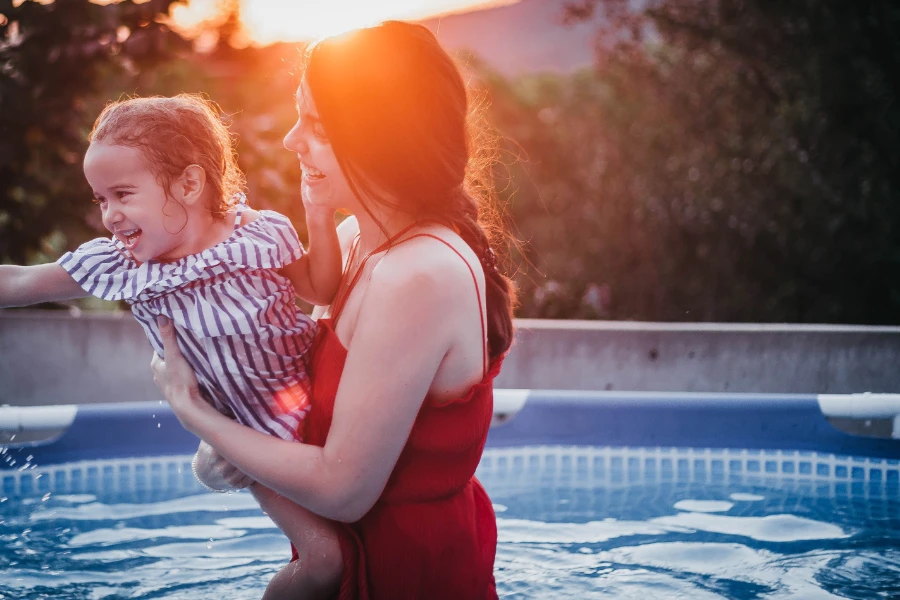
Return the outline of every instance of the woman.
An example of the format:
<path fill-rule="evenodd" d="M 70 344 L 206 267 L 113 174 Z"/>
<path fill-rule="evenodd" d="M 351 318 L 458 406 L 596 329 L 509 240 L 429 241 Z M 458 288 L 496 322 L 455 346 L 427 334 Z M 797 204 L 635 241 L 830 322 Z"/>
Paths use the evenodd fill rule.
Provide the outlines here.
<path fill-rule="evenodd" d="M 485 214 L 485 188 L 468 124 L 469 102 L 460 71 L 426 28 L 401 22 L 390 22 L 315 44 L 309 51 L 297 99 L 299 119 L 285 139 L 285 146 L 298 154 L 303 172 L 303 194 L 308 210 L 346 211 L 353 215 L 339 226 L 345 273 L 333 305 L 317 312 L 319 328 L 311 359 L 312 409 L 304 425 L 304 443 L 284 442 L 241 426 L 216 413 L 200 397 L 191 371 L 179 356 L 169 326 L 164 327 L 166 362 L 154 357 L 154 375 L 182 424 L 209 445 L 200 466 L 201 478 L 240 485 L 247 481 L 271 517 L 290 535 L 296 559 L 272 579 L 265 597 L 331 597 L 340 589 L 340 598 L 497 598 L 492 571 L 497 539 L 496 522 L 488 496 L 473 475 L 483 449 L 492 413 L 492 382 L 512 341 L 512 287 L 499 270 L 478 214 Z"/>

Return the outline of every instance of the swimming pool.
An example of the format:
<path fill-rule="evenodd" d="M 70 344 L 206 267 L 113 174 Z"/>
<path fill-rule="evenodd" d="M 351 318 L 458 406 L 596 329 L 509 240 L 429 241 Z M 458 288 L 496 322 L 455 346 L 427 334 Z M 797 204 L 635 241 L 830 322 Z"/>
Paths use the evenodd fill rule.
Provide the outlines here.
<path fill-rule="evenodd" d="M 900 595 L 900 440 L 858 437 L 834 429 L 820 407 L 839 415 L 856 413 L 861 399 L 789 395 L 589 393 L 498 390 L 493 427 L 478 472 L 495 505 L 500 529 L 496 573 L 501 598 L 876 598 Z M 5 448 L 0 456 L 0 598 L 258 598 L 268 579 L 287 559 L 287 542 L 247 493 L 207 494 L 191 477 L 189 462 L 197 440 L 182 430 L 165 405 L 141 403 L 43 409 L 0 409 L 7 431 L 22 425 L 19 440 L 29 431 L 59 432 L 56 441 Z M 881 417 L 895 413 L 889 400 L 868 413 Z"/>

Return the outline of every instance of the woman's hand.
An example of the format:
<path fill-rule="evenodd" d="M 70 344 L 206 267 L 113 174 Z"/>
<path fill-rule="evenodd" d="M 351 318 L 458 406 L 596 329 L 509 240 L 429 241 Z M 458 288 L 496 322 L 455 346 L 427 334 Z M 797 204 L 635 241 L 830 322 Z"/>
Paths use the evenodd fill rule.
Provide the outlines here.
<path fill-rule="evenodd" d="M 192 462 L 192 468 L 194 476 L 200 483 L 214 491 L 221 492 L 246 488 L 253 483 L 253 480 L 235 467 L 219 454 L 206 442 L 201 441 L 199 448 Z"/>
<path fill-rule="evenodd" d="M 190 423 L 205 409 L 213 410 L 202 397 L 196 377 L 192 369 L 183 356 L 178 345 L 173 324 L 167 317 L 159 316 L 157 320 L 166 358 L 165 360 L 155 353 L 151 361 L 154 381 L 160 389 L 179 420 L 186 429 L 193 431 Z"/>

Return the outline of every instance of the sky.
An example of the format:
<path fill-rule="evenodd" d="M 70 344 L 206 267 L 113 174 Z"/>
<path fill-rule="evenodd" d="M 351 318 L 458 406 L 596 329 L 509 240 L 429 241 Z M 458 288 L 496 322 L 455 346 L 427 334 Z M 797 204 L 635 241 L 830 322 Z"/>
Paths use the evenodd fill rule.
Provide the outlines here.
<path fill-rule="evenodd" d="M 519 0 L 237 0 L 249 41 L 254 44 L 263 45 L 279 41 L 305 41 L 377 23 L 387 19 L 402 19 L 411 20 L 517 2 Z M 221 0 L 190 0 L 187 4 L 177 5 L 171 10 L 174 23 L 178 29 L 189 30 L 198 24 L 215 16 L 225 2 Z"/>

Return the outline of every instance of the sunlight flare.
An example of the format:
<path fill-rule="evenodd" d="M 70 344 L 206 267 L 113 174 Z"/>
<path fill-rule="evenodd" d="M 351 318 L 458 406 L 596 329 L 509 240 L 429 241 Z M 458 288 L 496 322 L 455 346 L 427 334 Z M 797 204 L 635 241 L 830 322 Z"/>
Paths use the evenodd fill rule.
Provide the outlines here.
<path fill-rule="evenodd" d="M 264 45 L 281 41 L 290 42 L 310 40 L 372 25 L 388 19 L 418 20 L 441 15 L 515 3 L 520 0 L 383 0 L 378 2 L 371 0 L 298 0 L 289 3 L 282 0 L 241 0 L 239 4 L 241 18 L 247 37 L 253 44 Z M 172 8 L 173 23 L 180 29 L 190 31 L 214 19 L 225 3 L 221 0 L 192 0 L 188 3 Z"/>

